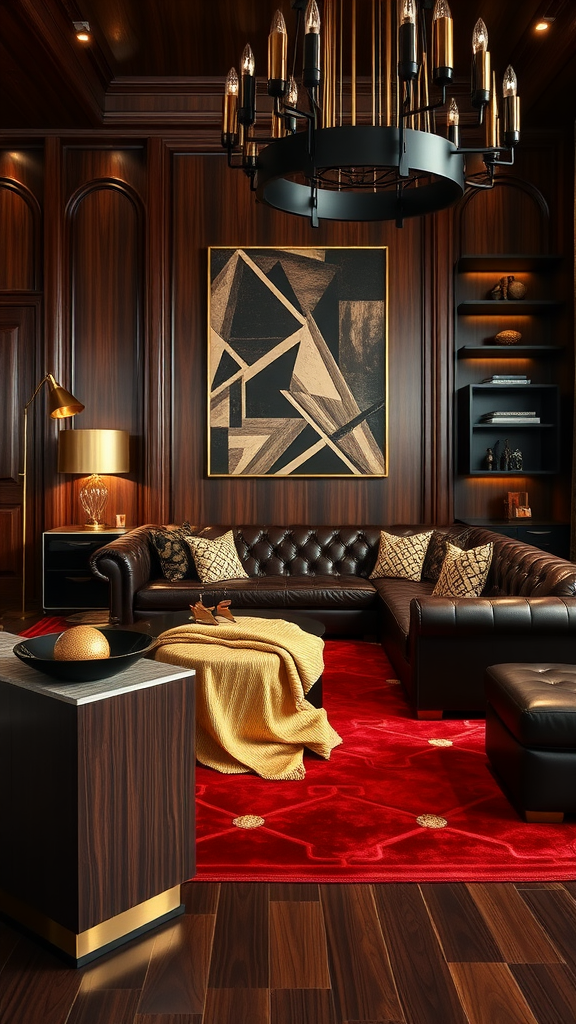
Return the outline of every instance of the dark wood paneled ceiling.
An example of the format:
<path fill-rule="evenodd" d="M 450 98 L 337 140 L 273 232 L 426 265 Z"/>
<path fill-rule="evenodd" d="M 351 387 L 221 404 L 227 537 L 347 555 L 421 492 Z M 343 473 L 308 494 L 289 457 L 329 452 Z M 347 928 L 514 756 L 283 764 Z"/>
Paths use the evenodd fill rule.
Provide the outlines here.
<path fill-rule="evenodd" d="M 0 129 L 64 129 L 98 127 L 106 123 L 107 96 L 128 83 L 132 92 L 157 88 L 193 91 L 196 79 L 223 78 L 231 65 L 237 65 L 245 41 L 250 41 L 261 70 L 265 74 L 268 30 L 274 9 L 282 8 L 290 31 L 295 15 L 288 0 L 75 0 L 0 0 Z M 541 127 L 567 125 L 576 117 L 576 0 L 450 0 L 455 28 L 456 74 L 463 79 L 468 75 L 472 29 L 478 16 L 482 16 L 488 26 L 493 63 L 500 73 L 510 61 L 518 74 L 524 124 Z M 71 21 L 89 20 L 94 38 L 88 47 L 76 42 Z M 551 29 L 546 34 L 533 31 L 536 18 L 543 16 L 556 17 Z M 358 0 L 359 5 L 370 5 L 371 0 Z M 161 128 L 161 118 L 156 117 L 155 126 Z"/>

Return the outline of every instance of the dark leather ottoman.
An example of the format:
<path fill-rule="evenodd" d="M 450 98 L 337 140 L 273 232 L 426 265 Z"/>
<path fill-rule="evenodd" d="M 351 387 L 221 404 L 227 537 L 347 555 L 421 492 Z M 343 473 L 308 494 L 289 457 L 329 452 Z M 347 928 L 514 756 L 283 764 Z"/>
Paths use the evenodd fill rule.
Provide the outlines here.
<path fill-rule="evenodd" d="M 487 703 L 486 726 L 486 751 L 491 765 L 505 793 L 528 822 L 561 822 L 565 813 L 576 813 L 576 664 L 527 664 L 515 663 L 492 666 L 486 669 L 485 682 Z"/>

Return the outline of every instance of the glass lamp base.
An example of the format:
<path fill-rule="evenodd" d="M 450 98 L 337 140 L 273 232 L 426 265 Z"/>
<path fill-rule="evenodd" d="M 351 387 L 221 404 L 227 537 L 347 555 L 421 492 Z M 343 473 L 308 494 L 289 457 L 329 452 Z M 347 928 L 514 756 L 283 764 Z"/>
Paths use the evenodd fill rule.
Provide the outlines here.
<path fill-rule="evenodd" d="M 108 490 L 102 479 L 98 474 L 94 474 L 89 479 L 82 487 L 79 494 L 79 500 L 88 518 L 84 528 L 88 530 L 92 530 L 97 531 L 105 529 L 106 524 L 103 520 L 103 512 L 108 499 Z"/>

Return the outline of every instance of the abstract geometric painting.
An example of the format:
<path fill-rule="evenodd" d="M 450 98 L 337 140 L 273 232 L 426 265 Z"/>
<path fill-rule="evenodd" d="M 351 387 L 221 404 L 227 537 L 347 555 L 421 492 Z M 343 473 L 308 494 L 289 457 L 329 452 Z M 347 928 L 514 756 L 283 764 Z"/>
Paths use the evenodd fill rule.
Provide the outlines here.
<path fill-rule="evenodd" d="M 387 248 L 209 248 L 209 411 L 208 476 L 335 477 L 387 477 Z"/>

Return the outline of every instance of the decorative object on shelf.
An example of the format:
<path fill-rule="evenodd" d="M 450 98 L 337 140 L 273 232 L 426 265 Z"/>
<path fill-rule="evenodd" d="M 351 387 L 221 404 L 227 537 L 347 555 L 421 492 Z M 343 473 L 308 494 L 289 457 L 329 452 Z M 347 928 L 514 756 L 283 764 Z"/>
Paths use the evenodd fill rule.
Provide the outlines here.
<path fill-rule="evenodd" d="M 526 375 L 500 374 L 495 374 L 490 377 L 484 378 L 481 382 L 482 384 L 501 385 L 509 386 L 510 385 L 526 385 L 531 383 L 531 381 Z"/>
<path fill-rule="evenodd" d="M 496 165 L 512 165 L 521 129 L 516 75 L 509 65 L 504 73 L 501 93 L 503 132 L 499 141 L 495 74 L 491 72 L 487 27 L 481 18 L 476 22 L 472 39 L 471 105 L 477 112 L 477 124 L 488 123 L 484 145 L 460 148 L 461 119 L 453 97 L 447 112 L 447 137 L 436 133 L 435 110 L 447 106 L 446 88 L 453 83 L 453 22 L 447 0 L 436 0 L 429 22 L 432 0 L 396 0 L 372 5 L 372 17 L 364 17 L 353 0 L 323 0 L 322 21 L 316 0 L 292 0 L 297 14 L 293 55 L 288 59 L 288 35 L 284 17 L 278 9 L 273 16 L 268 42 L 268 94 L 274 101 L 265 134 L 256 134 L 267 114 L 257 123 L 256 61 L 249 45 L 244 48 L 239 75 L 232 67 L 225 82 L 221 139 L 231 168 L 244 170 L 259 201 L 285 212 L 308 217 L 315 228 L 321 219 L 348 221 L 395 220 L 400 227 L 404 219 L 444 209 L 458 200 L 466 187 L 489 188 L 494 185 Z M 485 169 L 467 179 L 465 161 L 467 154 L 481 154 Z M 294 79 L 298 52 L 303 52 L 301 82 Z M 352 42 L 351 68 L 340 56 Z M 361 102 L 372 95 L 370 107 Z"/>
<path fill-rule="evenodd" d="M 85 528 L 91 530 L 104 530 L 106 526 L 102 519 L 105 506 L 108 499 L 108 490 L 100 474 L 124 474 L 129 472 L 129 432 L 124 430 L 102 429 L 71 430 L 61 430 L 58 440 L 58 471 L 63 473 L 90 474 L 90 478 L 81 488 L 79 496 L 80 502 L 88 518 Z"/>
<path fill-rule="evenodd" d="M 504 500 L 504 505 L 505 515 L 507 519 L 524 518 L 531 518 L 531 510 L 528 504 L 528 492 L 507 492 L 507 496 Z"/>
<path fill-rule="evenodd" d="M 115 524 L 117 528 L 126 528 L 126 514 L 116 514 L 115 519 Z"/>
<path fill-rule="evenodd" d="M 521 299 L 525 297 L 526 293 L 526 287 L 523 283 L 516 280 L 514 275 L 506 275 L 501 277 L 498 283 L 489 291 L 489 297 L 494 300 Z"/>
<path fill-rule="evenodd" d="M 520 300 L 525 297 L 527 290 L 525 285 L 521 282 L 516 280 L 513 275 L 508 277 L 508 298 L 516 300 Z"/>
<path fill-rule="evenodd" d="M 510 458 L 510 470 L 520 472 L 523 468 L 523 456 L 521 451 L 517 448 L 512 451 Z"/>
<path fill-rule="evenodd" d="M 494 471 L 494 462 L 495 462 L 493 449 L 489 446 L 486 450 L 485 463 L 485 468 L 490 471 Z"/>
<path fill-rule="evenodd" d="M 500 463 L 500 444 L 502 443 L 498 439 L 493 446 L 494 462 L 494 468 L 495 470 L 499 469 Z"/>
<path fill-rule="evenodd" d="M 497 345 L 514 345 L 519 343 L 522 338 L 521 332 L 514 330 L 503 330 L 496 335 L 494 339 Z"/>
<path fill-rule="evenodd" d="M 508 439 L 506 439 L 504 445 L 502 453 L 500 457 L 500 470 L 508 472 L 510 469 L 510 459 L 512 453 L 509 444 Z"/>
<path fill-rule="evenodd" d="M 29 400 L 24 407 L 23 440 L 22 505 L 22 582 L 21 605 L 21 618 L 26 618 L 25 597 L 26 585 L 26 548 L 27 526 L 27 432 L 28 410 L 45 383 L 49 385 L 48 403 L 48 411 L 51 418 L 58 419 L 72 417 L 82 412 L 85 406 L 59 384 L 51 373 L 47 373 L 38 384 Z"/>

